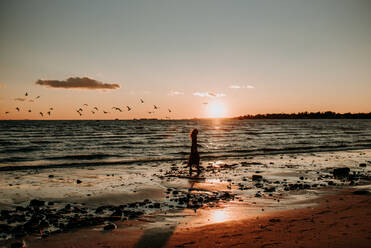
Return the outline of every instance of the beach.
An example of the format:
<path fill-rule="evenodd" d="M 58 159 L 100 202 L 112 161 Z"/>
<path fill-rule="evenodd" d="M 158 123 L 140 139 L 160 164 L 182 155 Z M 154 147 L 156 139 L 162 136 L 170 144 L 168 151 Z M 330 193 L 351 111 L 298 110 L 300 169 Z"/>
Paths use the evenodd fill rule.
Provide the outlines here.
<path fill-rule="evenodd" d="M 200 176 L 189 177 L 185 162 L 170 163 L 156 162 L 140 166 L 69 167 L 67 174 L 65 168 L 50 168 L 3 172 L 0 177 L 3 239 L 0 244 L 5 247 L 20 242 L 29 247 L 230 247 L 324 247 L 347 247 L 351 244 L 365 248 L 369 240 L 370 206 L 370 180 L 371 150 L 360 150 L 251 156 L 247 158 L 203 161 L 202 165 L 204 169 Z M 333 175 L 336 168 L 350 168 L 345 176 Z"/>

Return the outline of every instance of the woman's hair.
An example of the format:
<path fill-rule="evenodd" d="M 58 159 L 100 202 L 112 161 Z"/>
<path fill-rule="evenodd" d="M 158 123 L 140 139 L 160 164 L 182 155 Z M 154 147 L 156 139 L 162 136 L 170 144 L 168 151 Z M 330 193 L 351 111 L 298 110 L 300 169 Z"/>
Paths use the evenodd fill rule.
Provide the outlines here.
<path fill-rule="evenodd" d="M 194 128 L 196 129 L 193 129 L 190 133 L 190 138 L 192 138 L 196 137 L 198 133 L 198 129 Z"/>

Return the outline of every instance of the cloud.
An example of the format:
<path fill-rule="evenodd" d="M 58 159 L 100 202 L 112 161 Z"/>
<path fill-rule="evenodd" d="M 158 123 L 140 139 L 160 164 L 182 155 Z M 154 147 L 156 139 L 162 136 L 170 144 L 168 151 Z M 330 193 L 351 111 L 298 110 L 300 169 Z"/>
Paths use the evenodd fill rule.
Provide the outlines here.
<path fill-rule="evenodd" d="M 232 89 L 251 89 L 255 88 L 254 86 L 250 85 L 242 85 L 244 86 L 236 85 L 230 85 L 229 88 Z"/>
<path fill-rule="evenodd" d="M 222 97 L 227 96 L 223 93 L 219 93 L 207 92 L 197 92 L 193 93 L 194 96 L 207 97 Z"/>
<path fill-rule="evenodd" d="M 39 80 L 35 82 L 35 84 L 52 88 L 74 89 L 88 89 L 92 90 L 99 89 L 115 89 L 120 88 L 120 84 L 111 83 L 113 84 L 107 83 L 103 83 L 99 81 L 86 77 L 71 77 L 66 80 Z"/>
<path fill-rule="evenodd" d="M 171 91 L 167 94 L 170 96 L 173 96 L 184 95 L 184 92 L 176 91 Z"/>
<path fill-rule="evenodd" d="M 24 98 L 16 98 L 13 100 L 18 101 L 20 101 L 23 102 L 27 100 Z"/>

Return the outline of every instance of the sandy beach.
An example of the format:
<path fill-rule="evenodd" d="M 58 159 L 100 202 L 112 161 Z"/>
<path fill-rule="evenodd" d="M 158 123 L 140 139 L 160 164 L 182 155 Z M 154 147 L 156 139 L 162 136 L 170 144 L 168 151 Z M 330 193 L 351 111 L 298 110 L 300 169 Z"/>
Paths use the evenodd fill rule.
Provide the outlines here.
<path fill-rule="evenodd" d="M 132 167 L 113 166 L 81 168 L 69 168 L 69 173 L 65 174 L 65 169 L 52 169 L 9 171 L 1 175 L 1 200 L 2 240 L 0 244 L 4 247 L 22 245 L 30 247 L 235 247 L 348 247 L 352 244 L 356 247 L 367 247 L 370 235 L 370 175 L 371 150 L 332 152 L 260 156 L 238 159 L 203 161 L 202 165 L 204 169 L 200 176 L 190 178 L 185 163 L 168 164 L 158 163 Z M 349 168 L 345 175 L 339 177 L 333 171 L 339 168 Z"/>

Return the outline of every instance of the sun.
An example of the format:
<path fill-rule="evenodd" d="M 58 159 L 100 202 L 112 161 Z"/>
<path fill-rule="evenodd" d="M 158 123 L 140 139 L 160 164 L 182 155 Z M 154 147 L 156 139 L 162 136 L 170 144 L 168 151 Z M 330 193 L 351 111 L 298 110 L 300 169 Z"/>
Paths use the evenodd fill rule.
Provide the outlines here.
<path fill-rule="evenodd" d="M 222 102 L 218 101 L 213 101 L 208 104 L 205 111 L 206 111 L 206 116 L 209 118 L 223 118 L 227 116 L 227 109 L 226 105 Z"/>

